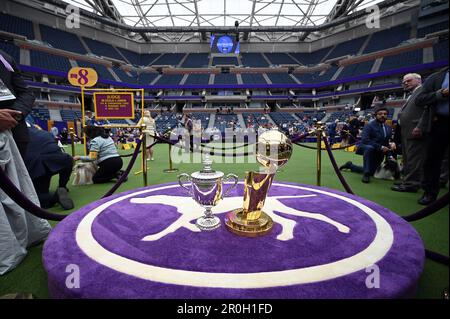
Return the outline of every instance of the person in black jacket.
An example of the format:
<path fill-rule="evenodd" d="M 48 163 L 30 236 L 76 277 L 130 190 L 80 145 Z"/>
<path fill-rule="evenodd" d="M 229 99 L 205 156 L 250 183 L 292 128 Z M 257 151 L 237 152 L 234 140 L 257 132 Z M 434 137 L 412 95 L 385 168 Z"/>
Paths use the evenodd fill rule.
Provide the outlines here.
<path fill-rule="evenodd" d="M 348 123 L 349 133 L 349 138 L 348 143 L 351 144 L 355 143 L 358 135 L 361 123 L 357 117 L 355 116 L 351 116 Z"/>
<path fill-rule="evenodd" d="M 66 210 L 71 209 L 75 206 L 68 194 L 67 184 L 71 175 L 73 164 L 72 156 L 63 152 L 51 133 L 32 127 L 28 127 L 30 139 L 27 152 L 24 161 L 36 191 L 42 208 L 48 208 L 53 207 L 57 202 Z M 51 193 L 49 189 L 52 176 L 59 175 L 59 185 L 55 193 Z"/>
<path fill-rule="evenodd" d="M 449 72 L 448 67 L 438 72 L 433 74 L 424 82 L 421 92 L 417 95 L 415 104 L 428 109 L 426 122 L 429 123 L 430 136 L 429 137 L 431 142 L 428 148 L 427 156 L 424 165 L 424 171 L 422 185 L 424 192 L 423 196 L 419 199 L 418 203 L 422 205 L 427 205 L 435 201 L 439 192 L 439 180 L 442 162 L 449 145 L 449 94 L 448 90 L 449 80 Z"/>
<path fill-rule="evenodd" d="M 335 121 L 328 126 L 328 131 L 329 141 L 330 145 L 333 145 L 335 140 L 336 133 L 337 127 L 337 125 L 339 121 L 337 118 Z"/>
<path fill-rule="evenodd" d="M 25 117 L 31 112 L 35 99 L 34 95 L 30 91 L 22 78 L 21 73 L 14 60 L 6 53 L 0 50 L 0 80 L 11 92 L 15 97 L 15 99 L 0 101 L 0 109 L 5 109 L 19 111 L 21 114 L 14 114 L 14 117 L 17 122 L 16 126 L 12 128 L 12 133 L 22 158 L 24 158 L 29 140 L 28 131 L 25 121 Z"/>

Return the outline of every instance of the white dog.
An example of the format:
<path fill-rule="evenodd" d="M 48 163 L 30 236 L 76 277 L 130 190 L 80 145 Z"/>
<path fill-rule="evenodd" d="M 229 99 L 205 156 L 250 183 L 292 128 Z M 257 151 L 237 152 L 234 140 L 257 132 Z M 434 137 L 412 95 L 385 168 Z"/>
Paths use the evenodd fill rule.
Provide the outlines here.
<path fill-rule="evenodd" d="M 75 176 L 72 185 L 86 185 L 93 184 L 93 183 L 92 179 L 97 170 L 97 166 L 92 162 L 83 162 L 79 163 L 74 166 Z"/>

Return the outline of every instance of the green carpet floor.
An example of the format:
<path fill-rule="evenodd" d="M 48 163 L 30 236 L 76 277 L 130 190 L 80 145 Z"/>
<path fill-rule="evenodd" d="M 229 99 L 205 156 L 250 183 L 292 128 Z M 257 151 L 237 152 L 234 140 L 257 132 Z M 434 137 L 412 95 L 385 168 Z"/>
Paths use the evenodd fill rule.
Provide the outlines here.
<path fill-rule="evenodd" d="M 30 292 L 37 298 L 48 298 L 47 281 L 41 258 L 43 244 L 29 248 L 29 253 L 22 263 L 14 270 L 0 277 L 0 296 L 10 293 L 21 292 Z M 421 194 L 401 193 L 390 191 L 393 182 L 373 179 L 370 184 L 361 184 L 361 175 L 344 171 L 344 176 L 356 195 L 370 200 L 388 208 L 402 217 L 424 208 L 416 203 Z M 425 247 L 448 256 L 449 252 L 449 208 L 447 206 L 438 212 L 424 219 L 412 223 L 422 237 Z M 276 180 L 316 185 L 316 151 L 295 146 L 292 158 L 288 163 L 276 176 Z M 426 259 L 425 267 L 419 283 L 417 298 L 441 298 L 443 289 L 449 287 L 449 271 L 448 267 Z M 156 145 L 155 150 L 155 161 L 149 161 L 148 180 L 150 185 L 176 181 L 177 173 L 163 173 L 163 169 L 168 168 L 168 145 Z M 74 211 L 100 198 L 113 184 L 102 185 L 70 186 L 70 194 L 76 205 Z M 221 157 L 215 157 L 214 168 L 225 173 L 236 173 L 242 180 L 247 170 L 255 170 L 259 166 L 255 163 L 242 162 L 225 163 Z M 344 191 L 332 167 L 326 152 L 322 152 L 323 163 L 321 184 L 325 187 Z M 142 175 L 134 175 L 139 169 L 140 158 L 135 165 L 127 182 L 122 185 L 116 193 L 144 186 Z M 334 155 L 339 165 L 351 159 L 354 163 L 362 164 L 362 157 L 342 150 L 334 151 Z M 190 173 L 201 168 L 201 164 L 174 163 L 174 167 L 178 168 L 180 172 Z M 50 211 L 57 212 L 65 212 L 57 205 Z M 57 178 L 52 179 L 52 189 L 56 189 Z M 82 146 L 77 144 L 77 151 L 81 155 Z M 449 190 L 443 188 L 441 195 Z M 121 151 L 122 155 L 131 151 Z M 126 165 L 130 158 L 125 158 Z M 66 149 L 70 153 L 70 146 Z M 228 157 L 227 161 L 234 160 Z M 57 224 L 52 222 L 53 227 Z"/>

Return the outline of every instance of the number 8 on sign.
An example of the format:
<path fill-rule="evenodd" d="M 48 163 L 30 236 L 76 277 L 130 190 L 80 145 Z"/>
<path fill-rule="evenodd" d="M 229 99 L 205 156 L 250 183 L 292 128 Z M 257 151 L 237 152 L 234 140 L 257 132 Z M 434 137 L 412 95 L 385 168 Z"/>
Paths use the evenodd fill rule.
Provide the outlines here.
<path fill-rule="evenodd" d="M 70 69 L 67 76 L 69 83 L 74 86 L 85 87 L 90 87 L 94 86 L 97 82 L 98 80 L 98 76 L 95 70 L 91 68 L 84 68 L 77 67 Z"/>

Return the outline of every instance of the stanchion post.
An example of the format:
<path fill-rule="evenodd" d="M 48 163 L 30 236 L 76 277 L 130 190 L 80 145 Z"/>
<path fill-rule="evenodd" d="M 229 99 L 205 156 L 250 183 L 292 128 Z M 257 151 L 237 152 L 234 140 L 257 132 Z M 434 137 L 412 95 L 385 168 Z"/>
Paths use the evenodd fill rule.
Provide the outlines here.
<path fill-rule="evenodd" d="M 87 142 L 87 138 L 85 133 L 84 135 L 84 130 L 86 125 L 85 116 L 85 89 L 83 85 L 81 88 L 81 97 L 82 115 L 82 123 L 83 141 L 84 155 L 86 156 L 88 153 Z"/>
<path fill-rule="evenodd" d="M 164 169 L 163 171 L 166 173 L 170 173 L 177 172 L 178 170 L 177 168 L 173 168 L 172 158 L 171 153 L 172 148 L 172 144 L 169 143 L 169 169 Z"/>
<path fill-rule="evenodd" d="M 169 169 L 172 170 L 173 170 L 173 164 L 171 154 L 172 146 L 173 145 L 169 144 Z"/>
<path fill-rule="evenodd" d="M 71 141 L 71 149 L 72 157 L 76 156 L 75 155 L 75 146 L 74 137 L 75 135 L 74 130 L 71 126 L 71 128 L 69 128 L 69 134 Z"/>
<path fill-rule="evenodd" d="M 142 162 L 143 180 L 145 188 L 147 185 L 148 187 L 147 169 L 146 152 L 147 145 L 146 144 L 146 124 L 144 123 L 142 123 L 140 128 L 141 132 L 141 137 L 142 137 L 141 141 L 142 153 Z"/>
<path fill-rule="evenodd" d="M 322 135 L 323 131 L 322 124 L 321 122 L 317 122 L 316 126 L 317 146 L 317 157 L 316 161 L 317 167 L 317 186 L 320 186 L 321 184 L 321 149 Z"/>

